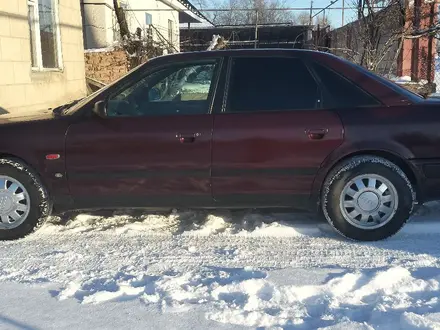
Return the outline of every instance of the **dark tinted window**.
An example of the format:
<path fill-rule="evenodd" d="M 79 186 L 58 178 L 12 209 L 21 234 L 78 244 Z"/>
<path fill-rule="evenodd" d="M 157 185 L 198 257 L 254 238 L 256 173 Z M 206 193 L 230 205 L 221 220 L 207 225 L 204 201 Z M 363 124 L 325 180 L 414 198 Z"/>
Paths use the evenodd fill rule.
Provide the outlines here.
<path fill-rule="evenodd" d="M 325 106 L 346 107 L 376 106 L 380 104 L 377 100 L 365 92 L 352 82 L 346 79 L 332 70 L 320 64 L 314 64 L 314 68 L 325 88 L 329 92 L 332 102 L 329 104 L 324 98 Z"/>
<path fill-rule="evenodd" d="M 233 60 L 228 96 L 228 111 L 235 112 L 307 109 L 313 109 L 318 107 L 319 103 L 319 92 L 317 84 L 313 78 L 305 65 L 301 60 L 292 58 L 273 58 L 239 58 Z"/>
<path fill-rule="evenodd" d="M 400 94 L 411 100 L 411 101 L 415 103 L 422 102 L 424 98 L 420 95 L 408 90 L 389 80 L 374 73 L 359 65 L 351 62 L 342 58 L 338 59 L 357 71 L 362 73 L 369 77 L 369 78 L 374 79 L 378 81 L 395 92 Z"/>

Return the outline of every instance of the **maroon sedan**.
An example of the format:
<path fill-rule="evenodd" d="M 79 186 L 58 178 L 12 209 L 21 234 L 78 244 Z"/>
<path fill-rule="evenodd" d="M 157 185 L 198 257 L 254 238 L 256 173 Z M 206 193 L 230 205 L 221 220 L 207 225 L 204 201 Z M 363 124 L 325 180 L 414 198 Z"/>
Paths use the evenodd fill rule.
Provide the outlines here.
<path fill-rule="evenodd" d="M 407 221 L 416 205 L 440 197 L 440 103 L 427 100 L 340 58 L 325 53 L 293 50 L 244 50 L 186 53 L 156 58 L 137 68 L 119 80 L 87 98 L 56 108 L 48 115 L 35 118 L 0 119 L 0 239 L 13 239 L 25 236 L 40 226 L 51 213 L 77 209 L 126 208 L 240 208 L 289 207 L 319 211 L 337 231 L 350 238 L 360 240 L 379 240 L 395 234 Z"/>

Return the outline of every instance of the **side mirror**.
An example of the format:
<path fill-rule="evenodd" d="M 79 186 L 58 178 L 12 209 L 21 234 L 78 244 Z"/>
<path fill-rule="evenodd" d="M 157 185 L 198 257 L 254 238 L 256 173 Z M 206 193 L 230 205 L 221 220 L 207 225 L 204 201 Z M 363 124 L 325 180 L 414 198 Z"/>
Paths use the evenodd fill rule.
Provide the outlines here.
<path fill-rule="evenodd" d="M 102 118 L 106 118 L 107 116 L 107 110 L 105 101 L 100 101 L 96 102 L 93 108 L 93 112 L 98 116 Z"/>

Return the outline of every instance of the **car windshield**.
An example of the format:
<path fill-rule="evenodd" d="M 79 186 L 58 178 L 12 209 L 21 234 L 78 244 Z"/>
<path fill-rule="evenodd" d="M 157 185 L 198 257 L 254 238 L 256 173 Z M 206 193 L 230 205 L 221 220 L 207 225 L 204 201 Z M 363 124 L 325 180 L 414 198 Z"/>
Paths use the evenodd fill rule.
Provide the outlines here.
<path fill-rule="evenodd" d="M 96 91 L 84 98 L 79 100 L 78 102 L 73 104 L 63 112 L 63 115 L 68 115 L 73 113 L 78 109 L 79 109 L 99 94 L 104 91 L 116 84 L 118 83 L 128 75 L 144 67 L 144 65 L 140 65 L 129 71 L 129 72 L 118 79 Z"/>

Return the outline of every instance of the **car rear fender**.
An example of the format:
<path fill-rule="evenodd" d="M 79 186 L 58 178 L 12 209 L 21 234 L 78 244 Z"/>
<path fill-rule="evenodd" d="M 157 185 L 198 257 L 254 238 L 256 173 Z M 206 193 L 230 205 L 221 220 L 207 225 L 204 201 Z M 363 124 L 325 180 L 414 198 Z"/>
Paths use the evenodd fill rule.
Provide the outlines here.
<path fill-rule="evenodd" d="M 322 186 L 329 172 L 339 163 L 354 156 L 365 155 L 372 155 L 382 157 L 396 164 L 407 176 L 410 181 L 413 185 L 417 195 L 418 195 L 422 175 L 416 167 L 411 164 L 408 159 L 414 158 L 410 150 L 401 145 L 379 141 L 366 141 L 365 143 L 353 144 L 344 143 L 324 160 L 314 180 L 312 190 L 310 205 L 312 210 L 319 208 L 320 197 Z"/>

